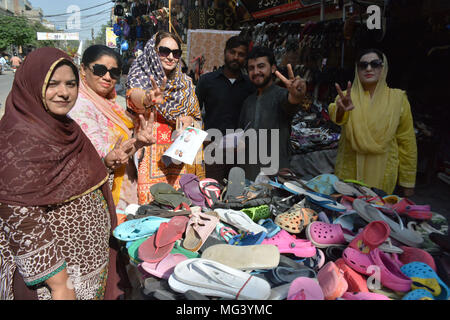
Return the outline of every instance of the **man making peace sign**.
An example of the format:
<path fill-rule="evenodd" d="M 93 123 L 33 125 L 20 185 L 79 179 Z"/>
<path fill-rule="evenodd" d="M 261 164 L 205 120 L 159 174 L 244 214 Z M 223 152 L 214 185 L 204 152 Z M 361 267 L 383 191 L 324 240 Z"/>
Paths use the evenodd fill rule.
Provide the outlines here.
<path fill-rule="evenodd" d="M 250 80 L 257 87 L 257 92 L 249 96 L 244 102 L 240 117 L 240 128 L 249 128 L 257 130 L 258 142 L 258 164 L 251 164 L 248 157 L 253 155 L 249 154 L 249 146 L 247 142 L 246 159 L 246 163 L 243 167 L 246 172 L 246 178 L 254 180 L 263 167 L 272 169 L 267 174 L 273 174 L 277 172 L 279 168 L 289 168 L 289 164 L 291 156 L 291 149 L 289 141 L 291 130 L 291 123 L 294 116 L 300 109 L 300 105 L 306 93 L 306 82 L 298 76 L 294 76 L 291 65 L 288 65 L 288 78 L 284 77 L 281 73 L 276 70 L 275 60 L 273 52 L 269 48 L 261 47 L 254 47 L 248 56 L 248 71 Z M 264 134 L 260 129 L 267 129 L 267 152 L 261 152 L 261 139 Z M 271 134 L 273 130 L 278 130 L 279 141 L 271 141 Z M 286 88 L 281 88 L 273 82 L 276 75 L 284 84 Z M 264 157 L 270 157 L 270 163 L 262 163 L 267 161 L 267 159 L 261 159 L 261 155 Z"/>

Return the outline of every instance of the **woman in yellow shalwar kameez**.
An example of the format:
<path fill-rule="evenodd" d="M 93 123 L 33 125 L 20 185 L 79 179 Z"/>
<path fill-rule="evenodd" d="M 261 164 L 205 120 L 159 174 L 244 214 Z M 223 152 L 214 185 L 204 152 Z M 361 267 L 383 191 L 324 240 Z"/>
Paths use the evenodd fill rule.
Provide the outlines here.
<path fill-rule="evenodd" d="M 382 190 L 391 195 L 397 184 L 403 188 L 404 196 L 408 197 L 413 195 L 415 183 L 417 163 L 417 148 L 410 105 L 405 92 L 401 90 L 389 88 L 386 82 L 388 70 L 388 63 L 385 55 L 376 49 L 370 49 L 359 55 L 357 62 L 353 85 L 349 82 L 346 91 L 342 92 L 341 88 L 336 84 L 338 95 L 334 103 L 330 104 L 329 109 L 330 118 L 337 124 L 341 125 L 342 129 L 335 169 L 335 174 L 342 180 L 351 179 L 360 181 L 368 185 Z"/>

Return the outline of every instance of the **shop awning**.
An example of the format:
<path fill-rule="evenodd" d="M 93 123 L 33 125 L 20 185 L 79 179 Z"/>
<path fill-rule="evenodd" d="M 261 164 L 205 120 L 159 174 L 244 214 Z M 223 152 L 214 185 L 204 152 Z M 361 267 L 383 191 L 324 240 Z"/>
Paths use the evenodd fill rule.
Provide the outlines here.
<path fill-rule="evenodd" d="M 259 19 L 284 13 L 304 8 L 320 5 L 321 1 L 319 0 L 240 0 L 254 19 Z"/>

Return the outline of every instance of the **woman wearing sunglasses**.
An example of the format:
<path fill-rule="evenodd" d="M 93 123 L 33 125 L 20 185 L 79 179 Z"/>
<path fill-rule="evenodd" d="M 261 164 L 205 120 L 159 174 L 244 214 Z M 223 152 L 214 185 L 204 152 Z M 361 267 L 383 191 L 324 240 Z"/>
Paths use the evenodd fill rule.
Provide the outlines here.
<path fill-rule="evenodd" d="M 408 197 L 413 196 L 415 183 L 417 163 L 417 148 L 410 105 L 405 92 L 401 90 L 389 88 L 386 82 L 388 70 L 388 61 L 383 53 L 375 49 L 369 49 L 359 54 L 357 61 L 354 81 L 348 83 L 347 90 L 343 92 L 338 84 L 336 84 L 338 95 L 334 103 L 330 104 L 329 111 L 332 120 L 342 127 L 341 135 L 336 163 L 335 172 L 340 179 L 351 179 L 360 181 L 368 185 L 383 190 L 390 195 L 398 184 L 403 190 L 403 196 Z"/>
<path fill-rule="evenodd" d="M 117 251 L 110 246 L 116 242 L 110 233 L 117 223 L 107 171 L 93 145 L 83 132 L 78 124 L 67 116 L 77 99 L 79 86 L 79 73 L 69 56 L 62 51 L 54 48 L 41 48 L 31 52 L 16 73 L 13 86 L 6 102 L 6 112 L 0 123 L 0 178 L 0 300 L 20 300 L 117 299 L 123 292 L 118 287 L 119 281 Z"/>
<path fill-rule="evenodd" d="M 127 86 L 127 102 L 132 111 L 138 114 L 143 114 L 147 117 L 153 113 L 156 124 L 152 130 L 157 140 L 155 144 L 144 148 L 137 153 L 139 165 L 138 170 L 138 190 L 139 204 L 146 204 L 152 201 L 150 187 L 157 183 L 167 183 L 179 190 L 179 180 L 182 174 L 189 173 L 196 174 L 200 179 L 204 178 L 204 171 L 202 161 L 202 149 L 198 154 L 194 165 L 175 164 L 165 165 L 162 160 L 163 153 L 170 147 L 172 134 L 177 129 L 177 123 L 184 128 L 191 126 L 202 128 L 199 104 L 191 78 L 182 72 L 180 62 L 182 53 L 180 41 L 171 33 L 160 32 L 147 42 L 143 53 L 135 60 L 128 75 Z"/>
<path fill-rule="evenodd" d="M 115 86 L 120 77 L 122 64 L 120 56 L 112 49 L 102 45 L 93 45 L 86 49 L 82 57 L 80 89 L 79 97 L 75 106 L 68 115 L 77 122 L 91 141 L 113 177 L 113 184 L 112 188 L 114 201 L 120 222 L 125 218 L 125 209 L 130 204 L 137 204 L 137 170 L 132 157 L 139 148 L 154 142 L 151 133 L 152 120 L 146 122 L 143 117 L 136 120 L 144 122 L 133 138 L 134 123 L 131 115 L 115 102 L 116 96 Z"/>

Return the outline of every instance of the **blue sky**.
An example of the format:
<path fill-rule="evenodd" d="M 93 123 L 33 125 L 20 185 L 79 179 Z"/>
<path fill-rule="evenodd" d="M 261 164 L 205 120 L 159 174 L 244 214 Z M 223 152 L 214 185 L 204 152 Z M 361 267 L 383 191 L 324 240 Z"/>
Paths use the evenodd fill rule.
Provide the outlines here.
<path fill-rule="evenodd" d="M 62 14 L 67 13 L 67 9 L 72 5 L 78 6 L 81 9 L 89 8 L 97 5 L 104 4 L 101 6 L 80 12 L 81 16 L 81 29 L 65 30 L 66 21 L 71 16 L 68 14 L 55 17 L 43 17 L 53 23 L 59 29 L 69 32 L 79 32 L 81 40 L 91 39 L 91 29 L 94 28 L 95 35 L 97 34 L 102 24 L 109 22 L 110 16 L 110 12 L 105 12 L 114 7 L 114 3 L 107 0 L 30 0 L 33 7 L 40 7 L 43 11 L 44 16 L 49 15 Z"/>

